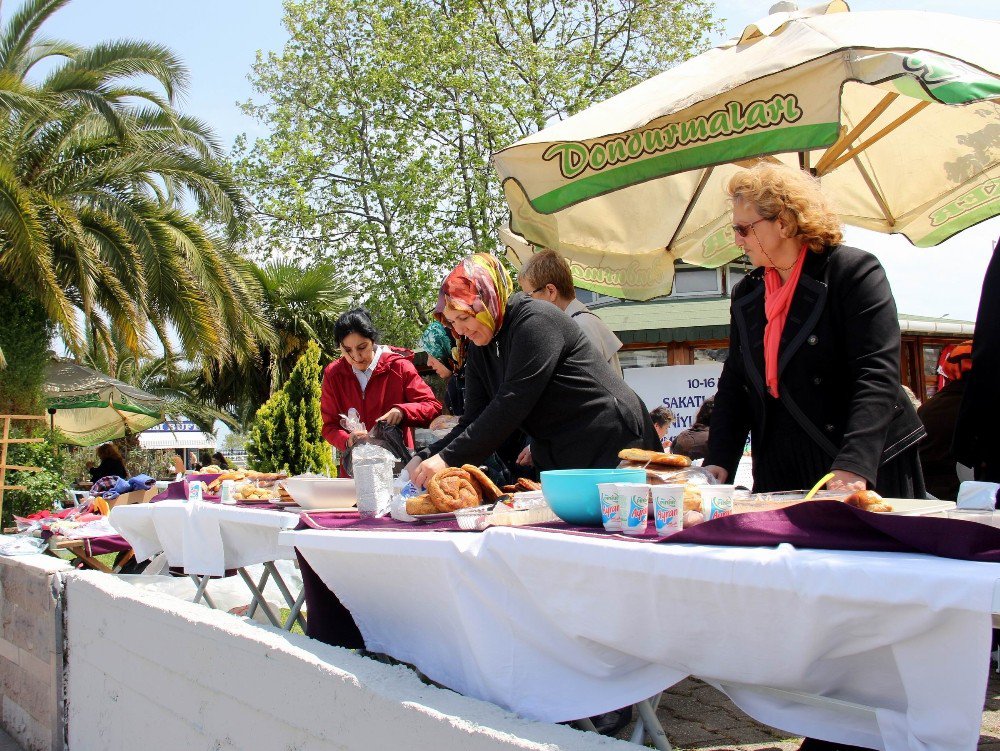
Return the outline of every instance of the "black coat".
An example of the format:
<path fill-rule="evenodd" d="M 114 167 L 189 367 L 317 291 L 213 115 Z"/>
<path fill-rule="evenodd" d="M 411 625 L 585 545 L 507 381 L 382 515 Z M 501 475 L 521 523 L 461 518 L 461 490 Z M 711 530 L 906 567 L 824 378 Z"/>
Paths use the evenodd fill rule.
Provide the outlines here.
<path fill-rule="evenodd" d="M 927 490 L 937 498 L 944 500 L 956 500 L 959 484 L 956 468 L 956 461 L 952 451 L 952 442 L 957 418 L 967 384 L 967 374 L 960 379 L 949 382 L 917 410 L 918 414 L 927 432 L 926 438 L 921 442 L 919 450 L 921 463 L 924 473 Z"/>
<path fill-rule="evenodd" d="M 977 315 L 973 341 L 972 368 L 962 379 L 968 381 L 956 427 L 953 450 L 956 459 L 975 470 L 977 479 L 992 482 L 1000 482 L 1000 242 L 998 242 L 986 272 Z"/>
<path fill-rule="evenodd" d="M 531 439 L 533 464 L 540 470 L 562 468 L 606 468 L 618 465 L 617 451 L 628 446 L 659 450 L 660 444 L 643 402 L 600 354 L 578 325 L 555 305 L 517 293 L 509 299 L 501 328 L 486 347 L 469 346 L 465 371 L 465 411 L 458 426 L 433 448 L 451 467 L 467 463 L 478 464 L 497 449 L 509 435 L 521 428 Z"/>
<path fill-rule="evenodd" d="M 857 473 L 876 488 L 879 468 L 916 444 L 925 433 L 911 403 L 900 385 L 900 334 L 896 308 L 884 270 L 873 255 L 841 244 L 818 253 L 808 252 L 783 331 L 779 349 L 779 394 L 781 404 L 826 465 L 812 468 L 816 480 L 831 468 Z M 769 441 L 764 441 L 766 414 L 777 414 L 766 403 L 773 398 L 766 394 L 763 339 L 765 325 L 763 268 L 752 272 L 735 287 L 731 307 L 730 350 L 719 383 L 705 464 L 722 465 L 733 477 L 747 437 L 751 434 L 755 472 L 762 461 L 779 473 L 783 455 L 797 449 L 772 430 Z"/>

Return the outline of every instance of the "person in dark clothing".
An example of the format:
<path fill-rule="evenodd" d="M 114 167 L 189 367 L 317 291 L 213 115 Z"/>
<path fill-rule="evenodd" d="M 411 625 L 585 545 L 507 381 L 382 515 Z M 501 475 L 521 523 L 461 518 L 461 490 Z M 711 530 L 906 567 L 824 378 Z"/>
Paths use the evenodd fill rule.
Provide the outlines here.
<path fill-rule="evenodd" d="M 705 465 L 722 483 L 734 475 L 749 432 L 752 437 L 754 491 L 767 492 L 808 488 L 829 471 L 834 475 L 826 487 L 848 493 L 871 487 L 885 497 L 922 498 L 925 494 L 917 443 L 926 433 L 911 403 L 902 390 L 900 378 L 900 332 L 894 300 L 883 268 L 873 255 L 841 244 L 840 222 L 813 177 L 795 168 L 763 162 L 732 176 L 727 189 L 733 201 L 734 238 L 756 268 L 737 285 L 732 295 L 730 351 L 719 380 Z"/>
<path fill-rule="evenodd" d="M 714 405 L 714 397 L 709 397 L 704 401 L 699 409 L 692 427 L 678 434 L 673 443 L 673 453 L 687 456 L 693 460 L 705 458 L 708 450 L 709 426 Z"/>
<path fill-rule="evenodd" d="M 225 470 L 229 470 L 229 464 L 227 460 L 221 452 L 217 452 L 211 455 L 212 463 L 219 467 L 220 469 Z"/>
<path fill-rule="evenodd" d="M 489 254 L 477 254 L 462 261 L 444 280 L 434 316 L 470 341 L 466 370 L 465 411 L 458 426 L 423 454 L 428 457 L 411 469 L 411 477 L 419 486 L 444 467 L 480 463 L 519 428 L 531 438 L 533 462 L 538 469 L 615 467 L 619 462 L 618 451 L 629 446 L 656 450 L 660 444 L 642 402 L 601 356 L 577 324 L 555 306 L 520 293 L 512 295 L 513 286 L 509 275 L 497 259 Z"/>
<path fill-rule="evenodd" d="M 956 470 L 956 461 L 952 451 L 952 444 L 957 418 L 968 381 L 968 374 L 972 365 L 972 341 L 965 341 L 955 346 L 948 355 L 939 372 L 948 380 L 941 389 L 919 407 L 917 412 L 927 432 L 927 436 L 920 444 L 920 458 L 928 491 L 937 498 L 944 500 L 956 500 L 959 482 Z"/>
<path fill-rule="evenodd" d="M 954 434 L 953 454 L 957 461 L 973 469 L 977 480 L 1000 483 L 1000 373 L 1000 241 L 995 248 L 984 279 L 973 338 L 971 372 L 964 378 L 967 382 Z"/>
<path fill-rule="evenodd" d="M 97 447 L 96 454 L 100 462 L 95 468 L 92 462 L 88 462 L 88 468 L 92 483 L 106 476 L 117 476 L 127 480 L 128 474 L 122 456 L 116 446 L 111 443 L 104 443 Z"/>
<path fill-rule="evenodd" d="M 464 410 L 464 364 L 461 360 L 460 347 L 447 329 L 437 321 L 433 321 L 423 331 L 419 343 L 427 355 L 427 363 L 437 376 L 446 381 L 446 390 L 444 402 L 445 413 L 455 416 L 461 416 Z"/>

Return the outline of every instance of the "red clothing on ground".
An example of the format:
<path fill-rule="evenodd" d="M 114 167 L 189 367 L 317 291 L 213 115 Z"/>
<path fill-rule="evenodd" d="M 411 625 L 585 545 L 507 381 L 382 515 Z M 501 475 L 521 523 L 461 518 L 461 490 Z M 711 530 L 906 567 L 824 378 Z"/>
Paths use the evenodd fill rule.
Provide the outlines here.
<path fill-rule="evenodd" d="M 372 429 L 379 418 L 395 406 L 403 412 L 402 429 L 407 446 L 413 447 L 412 427 L 427 427 L 433 418 L 441 413 L 442 406 L 426 383 L 421 379 L 412 363 L 406 358 L 387 348 L 382 353 L 363 394 L 351 364 L 343 357 L 329 364 L 324 371 L 321 405 L 324 438 L 341 452 L 346 450 L 349 433 L 340 426 L 341 414 L 346 414 L 351 407 L 356 408 L 368 431 Z"/>

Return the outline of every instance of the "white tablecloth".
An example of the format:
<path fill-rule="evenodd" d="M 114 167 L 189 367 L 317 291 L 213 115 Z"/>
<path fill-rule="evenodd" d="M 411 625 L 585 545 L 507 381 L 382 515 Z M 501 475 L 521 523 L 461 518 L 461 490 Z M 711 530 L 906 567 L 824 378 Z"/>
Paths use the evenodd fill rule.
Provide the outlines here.
<path fill-rule="evenodd" d="M 974 749 L 977 744 L 987 677 L 994 592 L 1000 566 L 905 554 L 798 550 L 786 545 L 774 549 L 642 544 L 521 530 L 493 529 L 483 533 L 293 531 L 280 533 L 283 543 L 294 545 L 354 616 L 369 648 L 414 664 L 428 676 L 464 694 L 494 702 L 530 719 L 559 721 L 588 716 L 636 702 L 692 674 L 722 687 L 749 715 L 790 732 L 892 751 L 907 749 Z M 832 702 L 805 704 L 754 687 L 805 693 L 873 707 L 869 714 Z"/>
<path fill-rule="evenodd" d="M 118 506 L 111 510 L 110 522 L 133 547 L 137 559 L 143 561 L 162 551 L 166 554 L 168 565 L 182 567 L 188 574 L 223 576 L 225 571 L 276 560 L 294 559 L 294 550 L 279 543 L 278 532 L 298 525 L 297 514 L 208 503 L 192 503 L 176 500 L 166 500 L 155 503 Z"/>

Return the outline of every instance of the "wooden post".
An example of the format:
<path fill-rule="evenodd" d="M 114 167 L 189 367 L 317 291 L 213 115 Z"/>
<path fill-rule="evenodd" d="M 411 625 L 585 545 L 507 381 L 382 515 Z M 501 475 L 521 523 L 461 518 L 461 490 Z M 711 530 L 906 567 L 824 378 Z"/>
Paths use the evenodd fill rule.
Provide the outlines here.
<path fill-rule="evenodd" d="M 11 420 L 20 420 L 24 421 L 35 420 L 45 421 L 46 416 L 24 415 L 0 415 L 3 421 L 2 436 L 0 440 L 0 515 L 2 515 L 3 503 L 3 497 L 5 490 L 24 490 L 26 486 L 6 486 L 6 470 L 41 472 L 44 468 L 18 465 L 7 465 L 8 445 L 16 443 L 41 443 L 45 439 L 37 438 L 9 438 Z"/>

